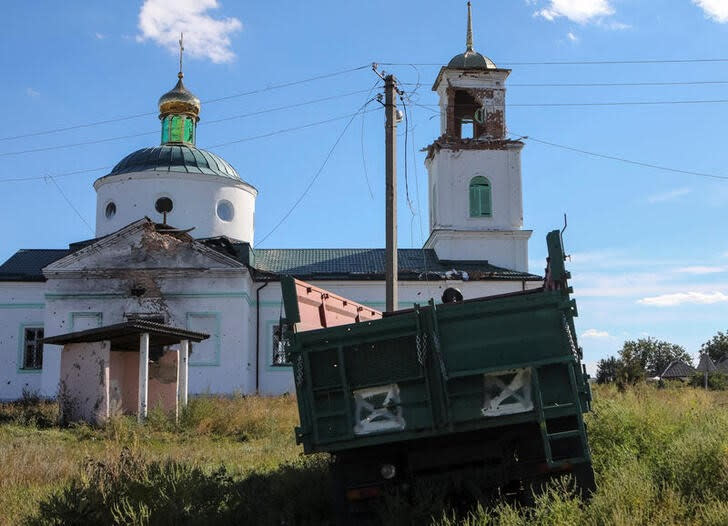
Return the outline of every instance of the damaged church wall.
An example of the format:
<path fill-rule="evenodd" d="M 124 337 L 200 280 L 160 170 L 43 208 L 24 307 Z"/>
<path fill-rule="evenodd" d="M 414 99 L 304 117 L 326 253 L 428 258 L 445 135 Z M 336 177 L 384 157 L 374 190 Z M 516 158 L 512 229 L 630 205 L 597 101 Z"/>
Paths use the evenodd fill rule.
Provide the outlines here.
<path fill-rule="evenodd" d="M 103 423 L 109 418 L 109 398 L 108 394 L 110 355 L 110 345 L 108 341 L 101 342 L 68 344 L 64 348 L 60 362 L 60 390 L 59 395 L 62 420 L 66 422 L 83 421 L 94 423 Z"/>
<path fill-rule="evenodd" d="M 81 330 L 79 322 L 93 322 L 104 326 L 125 321 L 131 316 L 161 316 L 165 324 L 194 329 L 195 314 L 211 316 L 216 320 L 215 333 L 211 335 L 214 360 L 199 360 L 204 351 L 197 352 L 193 344 L 189 370 L 189 390 L 190 394 L 209 393 L 250 392 L 247 353 L 249 353 L 250 282 L 247 269 L 241 264 L 210 251 L 198 247 L 196 242 L 142 229 L 107 243 L 90 246 L 46 269 L 46 337 Z M 41 392 L 47 396 L 54 396 L 57 390 L 60 367 L 60 346 L 45 345 Z"/>
<path fill-rule="evenodd" d="M 24 336 L 25 328 L 44 327 L 44 283 L 2 282 L 0 286 L 0 400 L 13 400 L 21 397 L 24 390 L 31 393 L 39 391 L 41 387 L 41 369 L 23 368 Z"/>

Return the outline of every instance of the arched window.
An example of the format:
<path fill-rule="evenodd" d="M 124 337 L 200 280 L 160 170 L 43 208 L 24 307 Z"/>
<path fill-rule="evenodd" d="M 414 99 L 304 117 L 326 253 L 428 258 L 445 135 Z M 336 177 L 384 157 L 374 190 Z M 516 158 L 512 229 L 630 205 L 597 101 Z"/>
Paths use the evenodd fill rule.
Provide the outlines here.
<path fill-rule="evenodd" d="M 469 186 L 470 217 L 490 217 L 492 213 L 491 184 L 484 176 L 476 176 L 471 179 Z"/>

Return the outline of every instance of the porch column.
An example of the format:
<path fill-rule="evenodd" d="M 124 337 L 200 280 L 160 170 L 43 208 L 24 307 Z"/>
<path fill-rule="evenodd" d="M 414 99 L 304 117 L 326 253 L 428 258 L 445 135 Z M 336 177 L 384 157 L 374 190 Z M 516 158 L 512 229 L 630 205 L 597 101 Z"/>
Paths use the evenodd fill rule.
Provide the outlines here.
<path fill-rule="evenodd" d="M 179 397 L 178 402 L 183 408 L 187 406 L 188 402 L 188 367 L 189 345 L 189 340 L 182 340 L 179 347 L 178 366 L 179 375 L 178 378 L 178 389 Z"/>
<path fill-rule="evenodd" d="M 140 336 L 139 359 L 139 380 L 138 385 L 139 389 L 138 396 L 138 421 L 141 422 L 147 417 L 148 395 L 148 375 L 149 347 L 150 337 L 149 333 L 142 333 Z"/>

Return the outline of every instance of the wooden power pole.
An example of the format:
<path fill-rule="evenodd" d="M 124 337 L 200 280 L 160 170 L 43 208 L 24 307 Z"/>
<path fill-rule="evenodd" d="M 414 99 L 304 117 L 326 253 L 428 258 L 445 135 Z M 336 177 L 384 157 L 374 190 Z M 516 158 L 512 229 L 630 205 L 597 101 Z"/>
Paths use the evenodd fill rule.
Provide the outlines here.
<path fill-rule="evenodd" d="M 397 92 L 396 81 L 393 75 L 386 75 L 384 79 L 385 83 L 385 112 L 386 116 L 385 133 L 386 153 L 385 157 L 386 179 L 386 273 L 386 311 L 391 312 L 398 309 L 398 283 L 397 224 L 397 190 L 396 157 L 397 118 L 396 97 Z"/>

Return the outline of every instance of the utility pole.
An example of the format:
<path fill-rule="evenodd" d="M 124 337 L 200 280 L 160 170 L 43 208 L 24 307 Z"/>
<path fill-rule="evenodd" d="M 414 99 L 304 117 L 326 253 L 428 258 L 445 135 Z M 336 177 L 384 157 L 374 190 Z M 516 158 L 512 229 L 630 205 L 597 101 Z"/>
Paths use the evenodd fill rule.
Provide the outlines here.
<path fill-rule="evenodd" d="M 385 112 L 386 116 L 385 133 L 386 204 L 386 312 L 394 312 L 398 307 L 398 283 L 397 224 L 397 187 L 396 164 L 396 144 L 397 118 L 396 97 L 397 91 L 396 80 L 392 74 L 384 76 L 385 88 Z"/>

